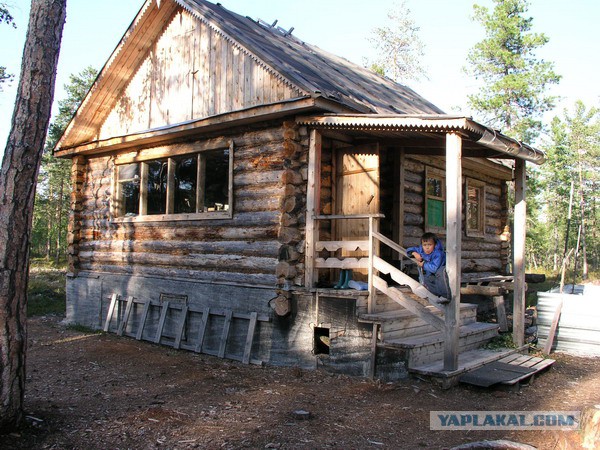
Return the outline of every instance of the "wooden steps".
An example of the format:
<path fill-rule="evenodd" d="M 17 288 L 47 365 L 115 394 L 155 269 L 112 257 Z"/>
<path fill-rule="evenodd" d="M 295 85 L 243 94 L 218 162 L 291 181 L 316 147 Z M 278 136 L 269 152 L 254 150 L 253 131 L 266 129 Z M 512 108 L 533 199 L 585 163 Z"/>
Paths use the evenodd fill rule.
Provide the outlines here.
<path fill-rule="evenodd" d="M 378 323 L 380 326 L 380 341 L 385 342 L 392 340 L 413 336 L 417 336 L 437 331 L 434 327 L 429 324 L 406 309 L 399 309 L 401 310 L 386 311 L 378 313 L 359 315 L 359 321 L 367 323 Z M 465 325 L 471 323 L 476 322 L 477 304 L 461 303 L 460 317 L 461 325 Z M 427 306 L 431 313 L 441 317 L 443 313 L 432 306 Z"/>
<path fill-rule="evenodd" d="M 433 332 L 420 335 L 385 341 L 379 345 L 382 346 L 404 350 L 407 356 L 407 365 L 408 369 L 417 366 L 443 360 L 444 342 L 444 332 Z M 498 325 L 489 323 L 474 322 L 460 326 L 459 335 L 459 352 L 464 352 L 481 347 L 490 340 L 498 335 Z"/>

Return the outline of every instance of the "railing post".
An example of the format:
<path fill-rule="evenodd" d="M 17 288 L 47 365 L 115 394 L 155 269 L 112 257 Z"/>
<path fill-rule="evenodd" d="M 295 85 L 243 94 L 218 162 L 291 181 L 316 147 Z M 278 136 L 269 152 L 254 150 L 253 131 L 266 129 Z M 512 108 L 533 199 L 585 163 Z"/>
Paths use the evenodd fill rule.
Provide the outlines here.
<path fill-rule="evenodd" d="M 378 247 L 377 242 L 374 238 L 374 232 L 378 232 L 378 222 L 375 217 L 371 216 L 369 219 L 369 257 L 368 280 L 368 287 L 369 291 L 368 302 L 368 312 L 369 314 L 373 313 L 373 307 L 375 300 L 376 290 L 373 283 L 374 269 L 373 265 L 374 261 L 374 256 L 377 252 Z"/>
<path fill-rule="evenodd" d="M 321 135 L 318 131 L 313 129 L 310 133 L 308 164 L 307 194 L 306 207 L 305 260 L 305 288 L 313 288 L 317 280 L 317 274 L 314 265 L 316 255 L 315 246 L 318 236 L 318 223 L 315 217 L 319 211 L 320 181 L 321 149 L 322 140 Z"/>

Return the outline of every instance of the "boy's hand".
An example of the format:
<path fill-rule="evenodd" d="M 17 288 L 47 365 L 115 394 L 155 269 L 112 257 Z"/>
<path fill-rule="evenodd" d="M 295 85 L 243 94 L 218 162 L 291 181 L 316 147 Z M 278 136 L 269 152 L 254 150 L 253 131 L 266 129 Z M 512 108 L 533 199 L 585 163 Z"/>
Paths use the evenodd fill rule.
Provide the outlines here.
<path fill-rule="evenodd" d="M 413 258 L 417 260 L 418 262 L 422 262 L 423 260 L 423 259 L 419 253 L 413 252 L 412 253 Z"/>

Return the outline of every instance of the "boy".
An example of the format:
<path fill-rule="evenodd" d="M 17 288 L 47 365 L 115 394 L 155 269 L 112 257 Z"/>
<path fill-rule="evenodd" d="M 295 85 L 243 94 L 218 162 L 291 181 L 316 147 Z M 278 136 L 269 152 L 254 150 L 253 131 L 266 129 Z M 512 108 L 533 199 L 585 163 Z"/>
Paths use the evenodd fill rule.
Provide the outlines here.
<path fill-rule="evenodd" d="M 419 267 L 423 273 L 423 280 L 420 280 L 430 292 L 440 297 L 444 297 L 447 301 L 439 303 L 448 303 L 451 297 L 446 273 L 445 269 L 446 265 L 446 255 L 441 241 L 432 233 L 424 233 L 421 238 L 421 245 L 417 247 L 411 247 L 407 249 L 407 253 L 416 259 Z"/>

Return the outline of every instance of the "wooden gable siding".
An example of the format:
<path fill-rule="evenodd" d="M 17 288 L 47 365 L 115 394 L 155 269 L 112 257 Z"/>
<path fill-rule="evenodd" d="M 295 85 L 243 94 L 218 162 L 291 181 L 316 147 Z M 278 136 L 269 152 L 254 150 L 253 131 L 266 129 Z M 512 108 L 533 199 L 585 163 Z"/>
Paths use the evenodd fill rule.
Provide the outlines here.
<path fill-rule="evenodd" d="M 301 92 L 258 61 L 245 50 L 185 11 L 179 10 L 161 35 L 150 49 L 147 56 L 120 97 L 100 129 L 99 139 L 110 138 L 221 114 L 254 106 L 273 103 L 303 96 Z"/>
<path fill-rule="evenodd" d="M 300 259 L 296 247 L 301 239 L 299 231 L 295 231 L 303 211 L 301 201 L 290 206 L 287 198 L 295 198 L 297 189 L 289 183 L 300 185 L 303 179 L 291 176 L 286 151 L 291 147 L 298 150 L 300 146 L 289 142 L 291 130 L 275 127 L 257 131 L 249 131 L 225 138 L 213 138 L 214 145 L 234 139 L 234 202 L 232 219 L 222 219 L 187 221 L 131 222 L 111 222 L 110 209 L 115 156 L 91 157 L 87 160 L 81 195 L 80 227 L 76 270 L 186 279 L 200 281 L 275 287 L 278 281 L 276 268 L 281 261 L 280 255 L 285 254 L 285 260 Z"/>

